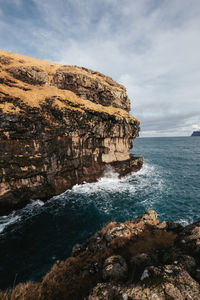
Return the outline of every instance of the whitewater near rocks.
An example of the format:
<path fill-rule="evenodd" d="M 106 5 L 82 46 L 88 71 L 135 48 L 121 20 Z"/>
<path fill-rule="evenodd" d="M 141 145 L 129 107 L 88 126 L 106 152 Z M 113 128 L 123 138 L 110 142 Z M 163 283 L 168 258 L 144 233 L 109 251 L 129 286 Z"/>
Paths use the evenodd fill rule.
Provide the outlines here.
<path fill-rule="evenodd" d="M 142 170 L 124 178 L 120 178 L 116 172 L 109 170 L 97 182 L 78 185 L 60 195 L 56 196 L 44 203 L 40 200 L 33 201 L 24 208 L 4 217 L 0 217 L 0 223 L 3 230 L 0 234 L 0 262 L 2 273 L 0 282 L 2 289 L 13 286 L 13 280 L 16 284 L 28 280 L 39 281 L 50 269 L 57 260 L 63 260 L 70 256 L 74 244 L 83 242 L 90 236 L 101 229 L 107 223 L 113 221 L 121 222 L 135 218 L 149 208 L 156 210 L 160 221 L 166 220 L 175 222 L 185 226 L 199 220 L 199 192 L 199 167 L 200 159 L 199 146 L 200 140 L 197 138 L 183 137 L 181 138 L 140 138 L 136 140 L 134 152 L 141 153 L 145 156 L 145 162 Z"/>

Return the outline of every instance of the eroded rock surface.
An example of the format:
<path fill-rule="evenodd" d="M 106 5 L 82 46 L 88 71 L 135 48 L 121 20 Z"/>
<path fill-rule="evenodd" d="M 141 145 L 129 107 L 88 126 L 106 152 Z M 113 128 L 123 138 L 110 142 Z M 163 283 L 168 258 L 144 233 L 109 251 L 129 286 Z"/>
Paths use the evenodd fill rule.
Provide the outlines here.
<path fill-rule="evenodd" d="M 40 85 L 47 84 L 48 82 L 48 76 L 44 71 L 39 68 L 34 66 L 30 67 L 24 67 L 18 66 L 20 67 L 15 67 L 7 69 L 8 72 L 11 73 L 13 77 L 27 83 L 35 85 Z"/>
<path fill-rule="evenodd" d="M 104 263 L 102 272 L 102 276 L 104 280 L 121 281 L 125 280 L 128 274 L 128 268 L 125 260 L 122 256 L 118 255 L 114 255 L 107 258 Z"/>
<path fill-rule="evenodd" d="M 119 176 L 124 176 L 140 169 L 143 163 L 143 158 L 136 157 L 129 152 L 133 145 L 134 138 L 138 137 L 139 129 L 139 121 L 129 114 L 130 103 L 124 87 L 101 73 L 75 66 L 63 66 L 11 53 L 0 51 L 0 177 L 0 214 L 4 214 L 15 208 L 23 206 L 31 199 L 47 199 L 52 196 L 63 192 L 77 183 L 96 181 L 102 175 L 108 167 L 119 173 Z"/>
<path fill-rule="evenodd" d="M 91 237 L 85 243 L 75 245 L 72 252 L 73 256 L 69 258 L 65 261 L 57 262 L 49 273 L 38 283 L 32 283 L 20 284 L 10 291 L 0 293 L 1 299 L 26 299 L 53 299 L 100 300 L 160 300 L 178 299 L 181 300 L 200 299 L 200 264 L 199 253 L 200 249 L 199 240 L 200 240 L 199 231 L 200 222 L 184 227 L 172 222 L 161 222 L 157 219 L 157 215 L 153 210 L 148 210 L 145 214 L 133 220 L 127 221 L 123 223 L 112 222 L 108 224 L 102 230 Z"/>
<path fill-rule="evenodd" d="M 56 86 L 61 89 L 70 90 L 80 97 L 84 99 L 90 100 L 96 103 L 101 104 L 105 106 L 112 106 L 124 109 L 124 110 L 129 111 L 130 109 L 130 101 L 126 93 L 125 87 L 115 82 L 110 78 L 98 72 L 93 71 L 85 68 L 75 67 L 72 69 L 67 66 L 58 69 L 54 75 L 51 84 Z"/>

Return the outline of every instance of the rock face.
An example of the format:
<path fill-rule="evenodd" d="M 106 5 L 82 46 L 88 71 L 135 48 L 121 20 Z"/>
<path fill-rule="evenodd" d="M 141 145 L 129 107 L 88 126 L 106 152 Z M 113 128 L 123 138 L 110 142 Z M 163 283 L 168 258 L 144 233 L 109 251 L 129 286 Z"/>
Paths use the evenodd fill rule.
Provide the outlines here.
<path fill-rule="evenodd" d="M 42 70 L 37 67 L 20 67 L 22 66 L 18 67 L 8 68 L 7 71 L 15 78 L 24 82 L 35 85 L 42 85 L 48 83 L 48 75 Z"/>
<path fill-rule="evenodd" d="M 46 199 L 67 189 L 78 183 L 95 181 L 101 176 L 109 165 L 122 176 L 138 170 L 142 167 L 143 159 L 130 155 L 129 151 L 132 147 L 134 138 L 138 136 L 140 122 L 129 114 L 130 104 L 125 88 L 102 74 L 83 68 L 75 66 L 63 66 L 23 56 L 0 51 L 0 183 L 0 214 L 4 214 L 12 209 L 22 206 L 31 199 Z"/>
<path fill-rule="evenodd" d="M 200 136 L 200 131 L 194 131 L 191 136 Z"/>
<path fill-rule="evenodd" d="M 147 212 L 136 219 L 123 223 L 111 222 L 99 232 L 91 237 L 84 243 L 75 245 L 72 252 L 73 257 L 69 258 L 65 261 L 59 261 L 55 264 L 50 272 L 38 283 L 32 283 L 20 284 L 10 291 L 0 293 L 0 299 L 35 299 L 42 300 L 46 299 L 51 300 L 55 299 L 98 300 L 147 300 L 151 299 L 160 300 L 176 299 L 183 300 L 192 299 L 196 300 L 200 299 L 200 262 L 199 258 L 200 250 L 200 221 L 185 227 L 173 222 L 161 222 L 157 219 L 157 215 L 153 210 L 148 210 Z"/>
<path fill-rule="evenodd" d="M 125 260 L 122 256 L 118 255 L 114 255 L 107 258 L 104 263 L 102 273 L 102 277 L 104 280 L 121 281 L 125 280 L 128 274 L 128 268 Z"/>
<path fill-rule="evenodd" d="M 69 90 L 73 92 L 81 98 L 93 101 L 93 102 L 101 104 L 105 106 L 109 106 L 118 107 L 128 111 L 130 110 L 130 101 L 127 96 L 125 87 L 115 82 L 110 78 L 105 76 L 98 72 L 93 71 L 85 68 L 75 67 L 72 71 L 72 68 L 68 66 L 63 66 L 57 70 L 53 77 L 51 84 L 56 86 L 61 89 Z"/>

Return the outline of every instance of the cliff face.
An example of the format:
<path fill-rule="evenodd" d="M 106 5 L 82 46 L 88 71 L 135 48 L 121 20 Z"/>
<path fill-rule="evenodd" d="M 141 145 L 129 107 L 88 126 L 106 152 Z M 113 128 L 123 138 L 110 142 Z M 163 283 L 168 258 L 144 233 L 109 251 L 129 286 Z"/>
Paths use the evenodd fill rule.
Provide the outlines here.
<path fill-rule="evenodd" d="M 134 138 L 138 136 L 140 122 L 129 114 L 130 104 L 125 88 L 102 74 L 83 68 L 75 66 L 63 66 L 23 56 L 0 51 L 0 176 L 0 210 L 1 214 L 11 209 L 23 206 L 30 199 L 47 199 L 53 195 L 58 194 L 78 183 L 94 181 L 100 177 L 109 164 L 122 176 L 126 175 L 141 168 L 143 160 L 130 155 L 129 151 L 132 147 Z"/>
<path fill-rule="evenodd" d="M 173 300 L 200 299 L 200 262 L 199 258 L 200 248 L 200 221 L 182 228 L 182 225 L 172 222 L 160 222 L 155 211 L 149 210 L 144 214 L 133 220 L 127 221 L 123 223 L 111 222 L 99 232 L 88 239 L 85 243 L 75 245 L 72 251 L 72 256 L 64 261 L 57 261 L 49 273 L 47 273 L 41 281 L 37 283 L 30 282 L 18 285 L 12 290 L 4 292 L 0 292 L 1 299 L 20 299 L 39 300 L 54 299 L 65 300 L 70 299 L 83 300 L 147 300 L 151 299 L 164 300 L 170 299 Z"/>

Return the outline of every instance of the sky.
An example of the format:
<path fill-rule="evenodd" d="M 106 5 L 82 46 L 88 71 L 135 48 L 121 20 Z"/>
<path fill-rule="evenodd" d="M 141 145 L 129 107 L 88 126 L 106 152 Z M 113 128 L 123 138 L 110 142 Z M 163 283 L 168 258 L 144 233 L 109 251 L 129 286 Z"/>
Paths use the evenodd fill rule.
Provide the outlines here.
<path fill-rule="evenodd" d="M 99 71 L 109 76 L 126 87 L 128 95 L 131 100 L 131 113 L 141 121 L 140 137 L 161 136 L 183 136 L 191 135 L 192 131 L 199 129 L 200 123 L 200 0 L 195 0 L 0 0 L 0 49 L 48 60 L 59 63 L 66 64 L 78 65 Z"/>

